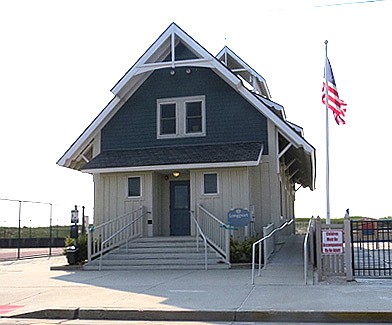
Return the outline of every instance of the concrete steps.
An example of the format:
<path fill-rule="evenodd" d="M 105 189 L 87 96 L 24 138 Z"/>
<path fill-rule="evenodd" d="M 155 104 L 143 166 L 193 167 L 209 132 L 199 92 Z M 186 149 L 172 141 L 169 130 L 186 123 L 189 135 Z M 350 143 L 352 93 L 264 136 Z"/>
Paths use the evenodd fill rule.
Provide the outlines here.
<path fill-rule="evenodd" d="M 155 237 L 141 238 L 128 244 L 128 249 L 121 247 L 114 250 L 104 255 L 102 262 L 102 270 L 135 270 L 180 269 L 204 269 L 205 265 L 204 243 L 199 240 L 199 251 L 197 251 L 196 241 L 195 237 Z M 208 269 L 227 269 L 230 267 L 210 248 L 208 248 L 207 260 L 208 264 Z M 99 267 L 99 258 L 84 266 L 85 270 L 97 270 Z"/>

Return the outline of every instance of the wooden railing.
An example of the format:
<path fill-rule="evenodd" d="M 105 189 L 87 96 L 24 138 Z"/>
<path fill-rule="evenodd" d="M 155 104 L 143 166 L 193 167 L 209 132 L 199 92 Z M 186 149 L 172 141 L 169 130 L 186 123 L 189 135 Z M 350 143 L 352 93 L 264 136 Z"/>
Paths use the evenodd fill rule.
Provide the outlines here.
<path fill-rule="evenodd" d="M 230 264 L 230 233 L 228 227 L 225 223 L 220 220 L 213 214 L 204 207 L 198 203 L 197 210 L 197 221 L 205 236 L 210 246 L 220 254 L 224 259 L 226 263 Z"/>

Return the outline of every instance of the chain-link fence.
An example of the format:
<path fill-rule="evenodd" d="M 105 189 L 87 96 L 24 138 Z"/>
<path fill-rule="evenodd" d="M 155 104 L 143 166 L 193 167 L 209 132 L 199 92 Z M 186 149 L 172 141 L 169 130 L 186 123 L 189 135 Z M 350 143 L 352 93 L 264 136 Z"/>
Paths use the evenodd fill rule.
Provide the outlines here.
<path fill-rule="evenodd" d="M 37 256 L 45 256 L 58 255 L 63 253 L 64 242 L 66 237 L 70 236 L 71 212 L 76 207 L 80 211 L 81 215 L 93 215 L 93 210 L 85 207 L 43 202 L 0 198 L 0 260 L 25 258 Z"/>

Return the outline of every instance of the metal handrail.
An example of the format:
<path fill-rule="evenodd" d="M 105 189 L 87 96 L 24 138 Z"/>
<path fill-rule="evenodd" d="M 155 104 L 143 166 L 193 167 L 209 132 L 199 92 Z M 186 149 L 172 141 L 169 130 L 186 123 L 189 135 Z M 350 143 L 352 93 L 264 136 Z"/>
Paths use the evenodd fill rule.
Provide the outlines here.
<path fill-rule="evenodd" d="M 309 238 L 310 230 L 312 226 L 313 220 L 313 216 L 309 221 L 306 233 L 304 240 L 303 249 L 304 247 L 304 276 L 305 286 L 307 283 L 307 278 L 308 260 L 308 242 Z"/>
<path fill-rule="evenodd" d="M 210 212 L 203 206 L 200 204 L 198 204 L 198 207 L 210 217 L 220 224 L 223 227 L 227 227 L 227 225 L 223 222 L 220 220 Z"/>
<path fill-rule="evenodd" d="M 89 244 L 88 261 L 91 262 L 93 258 L 96 258 L 100 256 L 100 252 L 101 242 L 107 239 L 107 236 L 111 236 L 112 233 L 117 231 L 128 223 L 136 216 L 134 215 L 140 215 L 144 211 L 145 207 L 141 206 L 136 209 L 125 214 L 105 222 L 96 226 L 89 227 L 88 232 L 88 240 Z M 121 241 L 125 242 L 124 240 Z"/>
<path fill-rule="evenodd" d="M 143 206 L 140 206 L 140 207 L 130 212 L 124 214 L 115 218 L 109 220 L 93 228 L 96 230 L 107 225 L 111 223 L 113 223 L 130 215 L 131 214 L 136 213 L 138 211 L 143 209 Z"/>
<path fill-rule="evenodd" d="M 102 263 L 104 248 L 105 244 L 107 243 L 120 234 L 126 230 L 142 218 L 147 214 L 147 211 L 146 211 L 143 213 L 135 219 L 117 231 L 105 240 L 101 242 L 100 258 L 99 265 L 99 270 L 100 272 L 102 267 Z M 126 242 L 127 244 L 129 239 L 129 237 Z"/>
<path fill-rule="evenodd" d="M 259 253 L 261 248 L 261 243 L 273 235 L 274 233 L 283 229 L 287 226 L 291 224 L 294 220 L 294 219 L 289 220 L 291 221 L 287 221 L 279 227 L 275 229 L 270 233 L 252 244 L 252 278 L 251 282 L 253 286 L 254 282 L 254 278 L 255 264 L 255 251 L 256 245 L 259 245 Z M 261 254 L 259 254 L 259 259 L 258 263 L 260 267 L 261 264 Z M 260 277 L 260 270 L 259 268 L 259 274 L 258 274 Z M 268 261 L 264 261 L 265 265 L 267 262 Z"/>
<path fill-rule="evenodd" d="M 203 238 L 205 251 L 204 253 L 205 263 L 205 270 L 209 269 L 208 268 L 207 248 L 207 239 L 202 230 L 199 224 L 194 216 L 194 211 L 191 211 L 191 217 L 195 224 L 197 229 L 196 242 L 197 247 L 197 251 L 199 251 L 199 235 Z"/>
<path fill-rule="evenodd" d="M 224 237 L 221 237 L 224 239 L 224 243 L 219 240 L 219 238 L 214 238 L 210 236 L 217 233 L 213 231 L 210 235 L 208 231 L 207 232 L 206 237 L 209 244 L 215 251 L 223 257 L 226 263 L 230 265 L 230 234 L 226 231 L 229 229 L 228 225 L 223 222 L 219 219 L 213 214 L 200 204 L 197 204 L 197 208 L 206 214 L 208 217 L 219 225 L 218 228 L 220 229 L 224 229 Z"/>

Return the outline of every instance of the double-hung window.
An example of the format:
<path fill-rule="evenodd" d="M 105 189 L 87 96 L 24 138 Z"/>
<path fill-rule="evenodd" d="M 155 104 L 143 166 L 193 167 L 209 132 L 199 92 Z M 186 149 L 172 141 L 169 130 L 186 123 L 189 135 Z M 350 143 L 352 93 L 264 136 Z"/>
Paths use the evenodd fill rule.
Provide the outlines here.
<path fill-rule="evenodd" d="M 205 96 L 194 96 L 190 97 L 173 98 L 163 99 L 157 99 L 157 138 L 163 138 L 187 137 L 198 136 L 205 136 L 206 132 L 205 128 Z"/>

